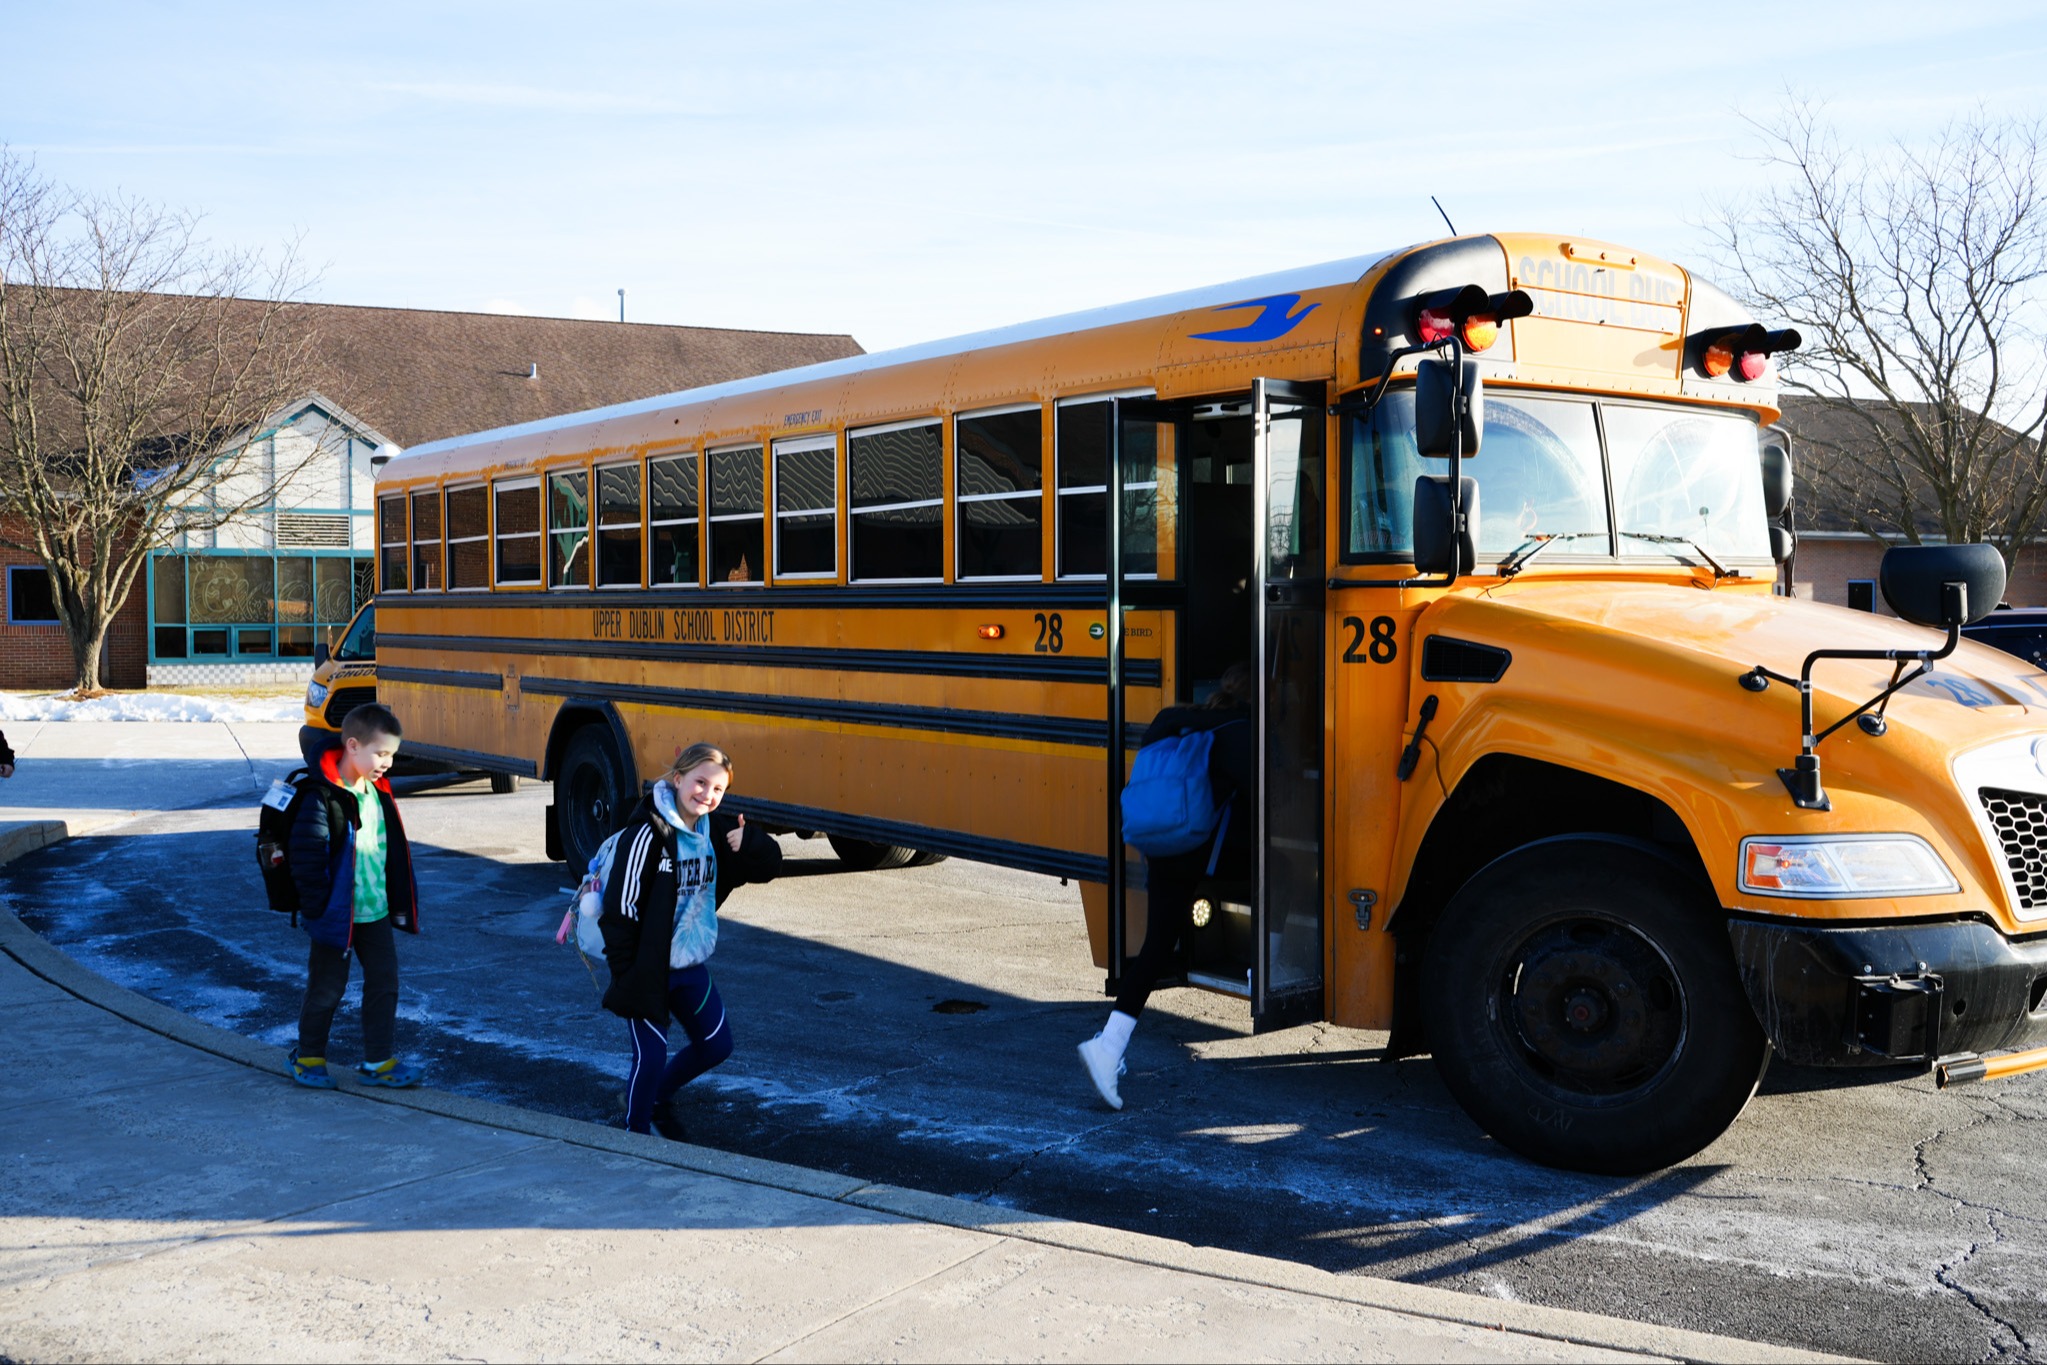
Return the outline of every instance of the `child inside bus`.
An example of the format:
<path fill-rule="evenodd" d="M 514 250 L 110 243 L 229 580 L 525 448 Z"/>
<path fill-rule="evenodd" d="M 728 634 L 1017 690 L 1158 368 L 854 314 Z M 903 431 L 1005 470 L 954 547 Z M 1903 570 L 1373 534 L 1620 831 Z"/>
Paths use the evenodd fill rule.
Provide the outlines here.
<path fill-rule="evenodd" d="M 1224 671 L 1216 692 L 1201 706 L 1168 708 L 1157 715 L 1144 736 L 1144 744 L 1185 733 L 1216 732 L 1209 756 L 1209 774 L 1219 808 L 1228 812 L 1215 834 L 1192 852 L 1146 859 L 1147 929 L 1141 949 L 1124 966 L 1115 1007 L 1100 1033 L 1079 1045 L 1080 1058 L 1099 1095 L 1113 1109 L 1122 1109 L 1119 1082 L 1129 1041 L 1149 996 L 1168 967 L 1180 937 L 1192 928 L 1191 914 L 1195 889 L 1215 858 L 1215 877 L 1229 881 L 1250 875 L 1256 852 L 1253 836 L 1257 743 L 1252 720 L 1257 677 L 1249 663 L 1237 662 Z"/>
<path fill-rule="evenodd" d="M 671 1101 L 683 1085 L 726 1060 L 733 1051 L 731 1030 L 708 966 L 717 938 L 716 910 L 739 885 L 771 881 L 779 870 L 781 850 L 772 836 L 746 827 L 744 816 L 716 815 L 733 774 L 731 757 L 713 745 L 698 743 L 679 751 L 673 764 L 642 800 L 621 835 L 604 891 L 600 924 L 613 981 L 602 1004 L 628 1022 L 632 1054 L 628 1080 L 626 1128 L 644 1134 L 657 1127 L 665 1137 L 682 1141 L 683 1129 Z M 689 1043 L 670 1060 L 666 1034 L 671 1016 L 680 1021 Z"/>

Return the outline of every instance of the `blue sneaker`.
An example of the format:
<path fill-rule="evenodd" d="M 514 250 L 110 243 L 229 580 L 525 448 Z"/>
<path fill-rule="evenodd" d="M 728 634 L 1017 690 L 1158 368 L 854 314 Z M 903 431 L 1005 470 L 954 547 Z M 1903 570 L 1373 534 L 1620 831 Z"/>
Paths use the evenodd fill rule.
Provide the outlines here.
<path fill-rule="evenodd" d="M 421 1069 L 413 1064 L 401 1062 L 394 1058 L 373 1066 L 366 1062 L 358 1065 L 358 1078 L 365 1085 L 399 1088 L 407 1088 L 418 1083 L 422 1075 Z"/>
<path fill-rule="evenodd" d="M 338 1085 L 328 1071 L 324 1058 L 301 1059 L 295 1048 L 289 1055 L 288 1072 L 297 1084 L 311 1088 L 334 1090 Z"/>

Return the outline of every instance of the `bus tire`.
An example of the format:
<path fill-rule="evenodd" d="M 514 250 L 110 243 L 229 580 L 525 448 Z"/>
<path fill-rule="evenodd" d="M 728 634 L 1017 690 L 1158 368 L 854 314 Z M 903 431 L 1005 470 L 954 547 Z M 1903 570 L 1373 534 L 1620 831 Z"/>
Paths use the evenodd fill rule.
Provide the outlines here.
<path fill-rule="evenodd" d="M 853 839 L 837 835 L 829 835 L 828 840 L 835 854 L 848 870 L 857 871 L 887 870 L 908 867 L 919 854 L 914 849 Z"/>
<path fill-rule="evenodd" d="M 519 789 L 520 779 L 517 774 L 494 772 L 488 775 L 491 793 L 500 795 L 516 793 Z"/>
<path fill-rule="evenodd" d="M 585 868 L 605 838 L 618 829 L 630 809 L 622 764 L 603 725 L 587 725 L 572 734 L 555 777 L 556 816 L 561 846 L 571 869 Z"/>
<path fill-rule="evenodd" d="M 946 861 L 950 855 L 927 851 L 919 850 L 906 866 L 911 867 L 923 867 L 935 865 Z"/>
<path fill-rule="evenodd" d="M 1707 1147 L 1731 1125 L 1755 1093 L 1771 1049 L 1740 984 L 1720 907 L 1698 880 L 1645 849 L 1606 839 L 1579 838 L 1543 842 L 1497 859 L 1457 891 L 1434 928 L 1423 964 L 1421 995 L 1435 1059 L 1446 1086 L 1470 1116 L 1503 1145 L 1546 1165 L 1608 1175 L 1633 1175 L 1670 1166 Z"/>

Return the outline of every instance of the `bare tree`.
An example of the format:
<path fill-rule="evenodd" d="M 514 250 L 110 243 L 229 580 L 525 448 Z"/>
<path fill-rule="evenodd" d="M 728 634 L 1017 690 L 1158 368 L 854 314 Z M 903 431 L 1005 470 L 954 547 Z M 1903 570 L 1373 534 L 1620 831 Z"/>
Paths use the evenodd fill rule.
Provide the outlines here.
<path fill-rule="evenodd" d="M 2020 546 L 2039 536 L 2047 503 L 2047 359 L 2042 355 L 2040 313 L 2047 270 L 2047 203 L 2042 200 L 2042 125 L 1984 114 L 1950 123 L 1919 146 L 1898 142 L 1873 153 L 1844 149 L 1813 104 L 1793 101 L 1774 123 L 1757 123 L 1774 176 L 1768 186 L 1719 212 L 1711 223 L 1730 290 L 1759 316 L 1789 321 L 1806 339 L 1786 367 L 1785 388 L 1808 394 L 1809 420 L 1786 421 L 1818 457 L 1800 469 L 1824 502 L 1871 536 L 1937 534 L 1952 543 L 1980 541 L 1996 544 L 2010 567 Z"/>
<path fill-rule="evenodd" d="M 256 252 L 217 249 L 200 238 L 194 218 L 136 199 L 78 194 L 44 179 L 28 161 L 0 147 L 0 543 L 35 554 L 50 571 L 58 615 L 69 636 L 80 693 L 99 689 L 101 646 L 150 555 L 180 531 L 212 529 L 277 501 L 278 489 L 321 453 L 319 444 L 277 468 L 272 444 L 256 440 L 287 403 L 310 389 L 311 336 L 304 311 L 290 301 L 302 284 L 293 251 L 272 263 Z"/>

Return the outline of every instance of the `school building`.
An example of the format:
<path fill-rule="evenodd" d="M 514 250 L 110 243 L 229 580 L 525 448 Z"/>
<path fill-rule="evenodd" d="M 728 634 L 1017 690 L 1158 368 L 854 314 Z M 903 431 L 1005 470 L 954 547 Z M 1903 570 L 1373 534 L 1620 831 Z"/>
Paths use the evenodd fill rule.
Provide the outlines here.
<path fill-rule="evenodd" d="M 156 551 L 112 627 L 102 661 L 104 684 L 114 688 L 300 681 L 310 675 L 315 643 L 330 636 L 374 590 L 373 453 L 445 437 L 863 353 L 853 337 L 337 305 L 304 305 L 316 338 L 319 383 L 276 414 L 243 449 L 270 471 L 289 471 L 276 502 L 212 530 L 193 530 Z M 49 574 L 33 557 L 0 546 L 0 690 L 68 688 L 73 678 L 70 647 L 56 614 Z"/>

